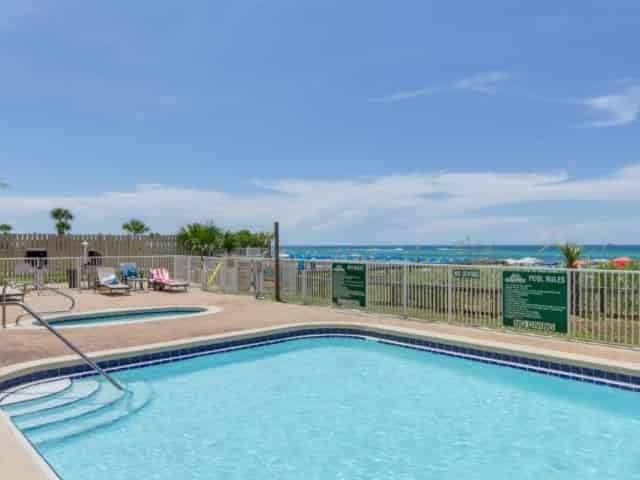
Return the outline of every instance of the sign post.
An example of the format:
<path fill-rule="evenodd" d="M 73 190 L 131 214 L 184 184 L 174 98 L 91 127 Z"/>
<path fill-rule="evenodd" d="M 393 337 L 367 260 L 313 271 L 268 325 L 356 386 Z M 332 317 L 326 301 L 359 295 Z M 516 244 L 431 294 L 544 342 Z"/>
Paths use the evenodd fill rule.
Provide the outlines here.
<path fill-rule="evenodd" d="M 550 332 L 567 333 L 568 319 L 568 305 L 567 272 L 551 272 L 519 270 L 503 271 L 502 275 L 503 285 L 503 326 Z"/>
<path fill-rule="evenodd" d="M 337 263 L 332 263 L 332 299 L 334 304 L 341 306 L 355 306 L 366 307 L 366 264 L 346 263 Z"/>

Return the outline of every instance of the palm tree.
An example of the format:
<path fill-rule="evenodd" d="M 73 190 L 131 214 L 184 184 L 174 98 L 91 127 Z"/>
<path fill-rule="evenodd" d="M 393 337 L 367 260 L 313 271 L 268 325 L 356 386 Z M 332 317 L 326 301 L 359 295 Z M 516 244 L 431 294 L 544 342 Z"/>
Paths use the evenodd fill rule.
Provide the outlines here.
<path fill-rule="evenodd" d="M 252 246 L 263 248 L 270 248 L 270 243 L 273 238 L 273 234 L 265 232 L 258 232 L 254 234 L 254 245 Z"/>
<path fill-rule="evenodd" d="M 235 239 L 236 247 L 244 248 L 253 246 L 254 240 L 254 235 L 250 230 L 246 229 L 235 231 L 234 235 Z"/>
<path fill-rule="evenodd" d="M 565 268 L 572 268 L 576 266 L 579 258 L 581 254 L 581 248 L 577 245 L 573 243 L 566 243 L 558 246 L 565 258 Z"/>
<path fill-rule="evenodd" d="M 50 211 L 50 215 L 53 220 L 55 220 L 55 227 L 58 235 L 63 235 L 71 230 L 71 222 L 74 218 L 73 214 L 67 209 L 61 208 L 56 208 Z"/>
<path fill-rule="evenodd" d="M 224 233 L 222 248 L 228 253 L 234 250 L 238 245 L 236 234 L 229 230 Z"/>
<path fill-rule="evenodd" d="M 204 265 L 204 257 L 213 255 L 217 251 L 222 250 L 224 239 L 224 234 L 222 230 L 216 226 L 212 221 L 206 224 L 197 223 L 189 224 L 181 228 L 177 235 L 177 241 L 180 246 L 194 255 L 200 255 L 203 267 Z"/>
<path fill-rule="evenodd" d="M 5 223 L 1 224 L 0 225 L 0 233 L 5 234 L 9 234 L 13 229 L 14 228 L 10 225 Z"/>
<path fill-rule="evenodd" d="M 133 217 L 132 219 L 122 225 L 122 229 L 127 232 L 134 235 L 139 235 L 144 234 L 150 232 L 151 228 L 142 221 Z"/>

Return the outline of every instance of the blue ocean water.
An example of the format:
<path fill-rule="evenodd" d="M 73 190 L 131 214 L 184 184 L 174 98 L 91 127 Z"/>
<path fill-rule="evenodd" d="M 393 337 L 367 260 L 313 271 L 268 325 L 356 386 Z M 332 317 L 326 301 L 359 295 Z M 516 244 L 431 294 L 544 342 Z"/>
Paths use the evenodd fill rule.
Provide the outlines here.
<path fill-rule="evenodd" d="M 301 259 L 351 259 L 399 261 L 411 261 L 437 263 L 469 262 L 487 260 L 504 260 L 510 258 L 518 259 L 526 257 L 534 257 L 546 264 L 554 264 L 561 263 L 563 257 L 561 252 L 557 246 L 531 245 L 501 245 L 495 246 L 481 245 L 477 246 L 463 245 L 405 245 L 369 246 L 286 246 L 281 248 L 282 253 Z M 640 258 L 640 245 L 584 245 L 582 249 L 582 258 L 590 260 L 611 259 L 623 256 L 634 258 Z"/>
<path fill-rule="evenodd" d="M 614 478 L 619 480 L 640 478 L 640 411 L 637 407 L 640 394 L 356 339 L 305 339 L 117 373 L 123 382 L 147 382 L 155 393 L 151 403 L 134 415 L 111 426 L 58 443 L 45 444 L 39 449 L 64 480 L 126 480 L 140 477 L 149 480 L 202 479 L 363 479 L 463 479 L 576 480 Z"/>

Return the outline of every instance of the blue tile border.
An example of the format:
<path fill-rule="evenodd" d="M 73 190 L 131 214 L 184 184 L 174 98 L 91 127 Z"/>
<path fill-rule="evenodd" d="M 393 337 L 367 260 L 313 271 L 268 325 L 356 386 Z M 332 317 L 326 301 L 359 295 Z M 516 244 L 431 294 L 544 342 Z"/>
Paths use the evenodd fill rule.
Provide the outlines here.
<path fill-rule="evenodd" d="M 626 390 L 640 392 L 640 376 L 636 376 L 599 369 L 497 352 L 476 347 L 466 347 L 413 337 L 408 335 L 385 333 L 363 328 L 344 327 L 317 328 L 311 327 L 259 335 L 251 338 L 214 341 L 208 344 L 146 354 L 137 354 L 124 358 L 99 361 L 100 366 L 110 371 L 134 369 L 154 365 L 174 362 L 197 356 L 208 355 L 241 349 L 250 348 L 308 337 L 346 337 L 362 339 L 368 338 L 405 348 L 413 349 L 490 364 L 519 369 L 546 375 L 595 384 Z M 0 394 L 21 385 L 41 380 L 65 376 L 83 377 L 97 375 L 86 364 L 80 364 L 61 368 L 55 368 L 36 372 L 0 382 Z"/>

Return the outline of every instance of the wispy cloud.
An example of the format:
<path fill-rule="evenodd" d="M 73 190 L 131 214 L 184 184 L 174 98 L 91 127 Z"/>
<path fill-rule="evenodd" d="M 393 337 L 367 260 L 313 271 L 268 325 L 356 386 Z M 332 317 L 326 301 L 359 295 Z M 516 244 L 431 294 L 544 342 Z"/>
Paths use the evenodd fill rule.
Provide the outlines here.
<path fill-rule="evenodd" d="M 432 87 L 419 88 L 421 89 L 407 90 L 399 91 L 376 99 L 377 101 L 388 102 L 395 102 L 412 99 L 441 92 L 444 88 Z"/>
<path fill-rule="evenodd" d="M 373 178 L 326 181 L 295 179 L 255 181 L 252 192 L 242 193 L 158 185 L 143 185 L 131 191 L 107 192 L 93 196 L 78 197 L 68 196 L 20 196 L 7 190 L 0 195 L 0 216 L 21 231 L 37 223 L 39 231 L 51 225 L 46 214 L 52 207 L 66 207 L 76 212 L 76 230 L 93 231 L 117 230 L 124 219 L 139 215 L 159 231 L 174 231 L 184 222 L 213 219 L 228 228 L 269 228 L 271 220 L 280 219 L 289 242 L 312 243 L 371 242 L 445 242 L 471 235 L 475 238 L 501 238 L 505 241 L 523 242 L 540 241 L 553 236 L 553 240 L 563 240 L 559 235 L 571 234 L 574 221 L 559 217 L 554 212 L 553 202 L 569 203 L 587 201 L 634 203 L 640 201 L 640 163 L 591 179 L 573 180 L 567 172 L 523 173 L 462 172 L 456 173 L 438 172 L 382 176 Z M 634 231 L 634 222 L 627 219 L 628 229 L 620 228 L 616 237 L 605 241 L 626 241 L 640 234 L 640 221 Z M 540 204 L 540 216 L 518 216 L 516 208 L 518 204 Z M 579 227 L 596 241 L 598 217 Z M 507 215 L 497 215 L 492 207 L 509 207 Z"/>
<path fill-rule="evenodd" d="M 640 116 L 640 84 L 630 86 L 621 92 L 605 95 L 586 98 L 577 102 L 600 115 L 602 118 L 585 124 L 582 126 L 591 127 L 611 127 L 627 125 L 637 120 Z"/>
<path fill-rule="evenodd" d="M 376 101 L 388 103 L 409 100 L 424 96 L 447 92 L 462 91 L 467 91 L 484 94 L 493 94 L 497 93 L 497 85 L 512 78 L 512 74 L 506 71 L 489 71 L 475 74 L 449 83 L 444 85 L 436 85 L 428 86 L 416 89 L 401 90 L 375 99 Z"/>
<path fill-rule="evenodd" d="M 468 90 L 474 92 L 486 94 L 495 94 L 497 91 L 497 84 L 512 79 L 512 74 L 505 71 L 491 71 L 488 72 L 476 74 L 458 81 L 454 84 L 454 88 L 461 90 Z"/>

